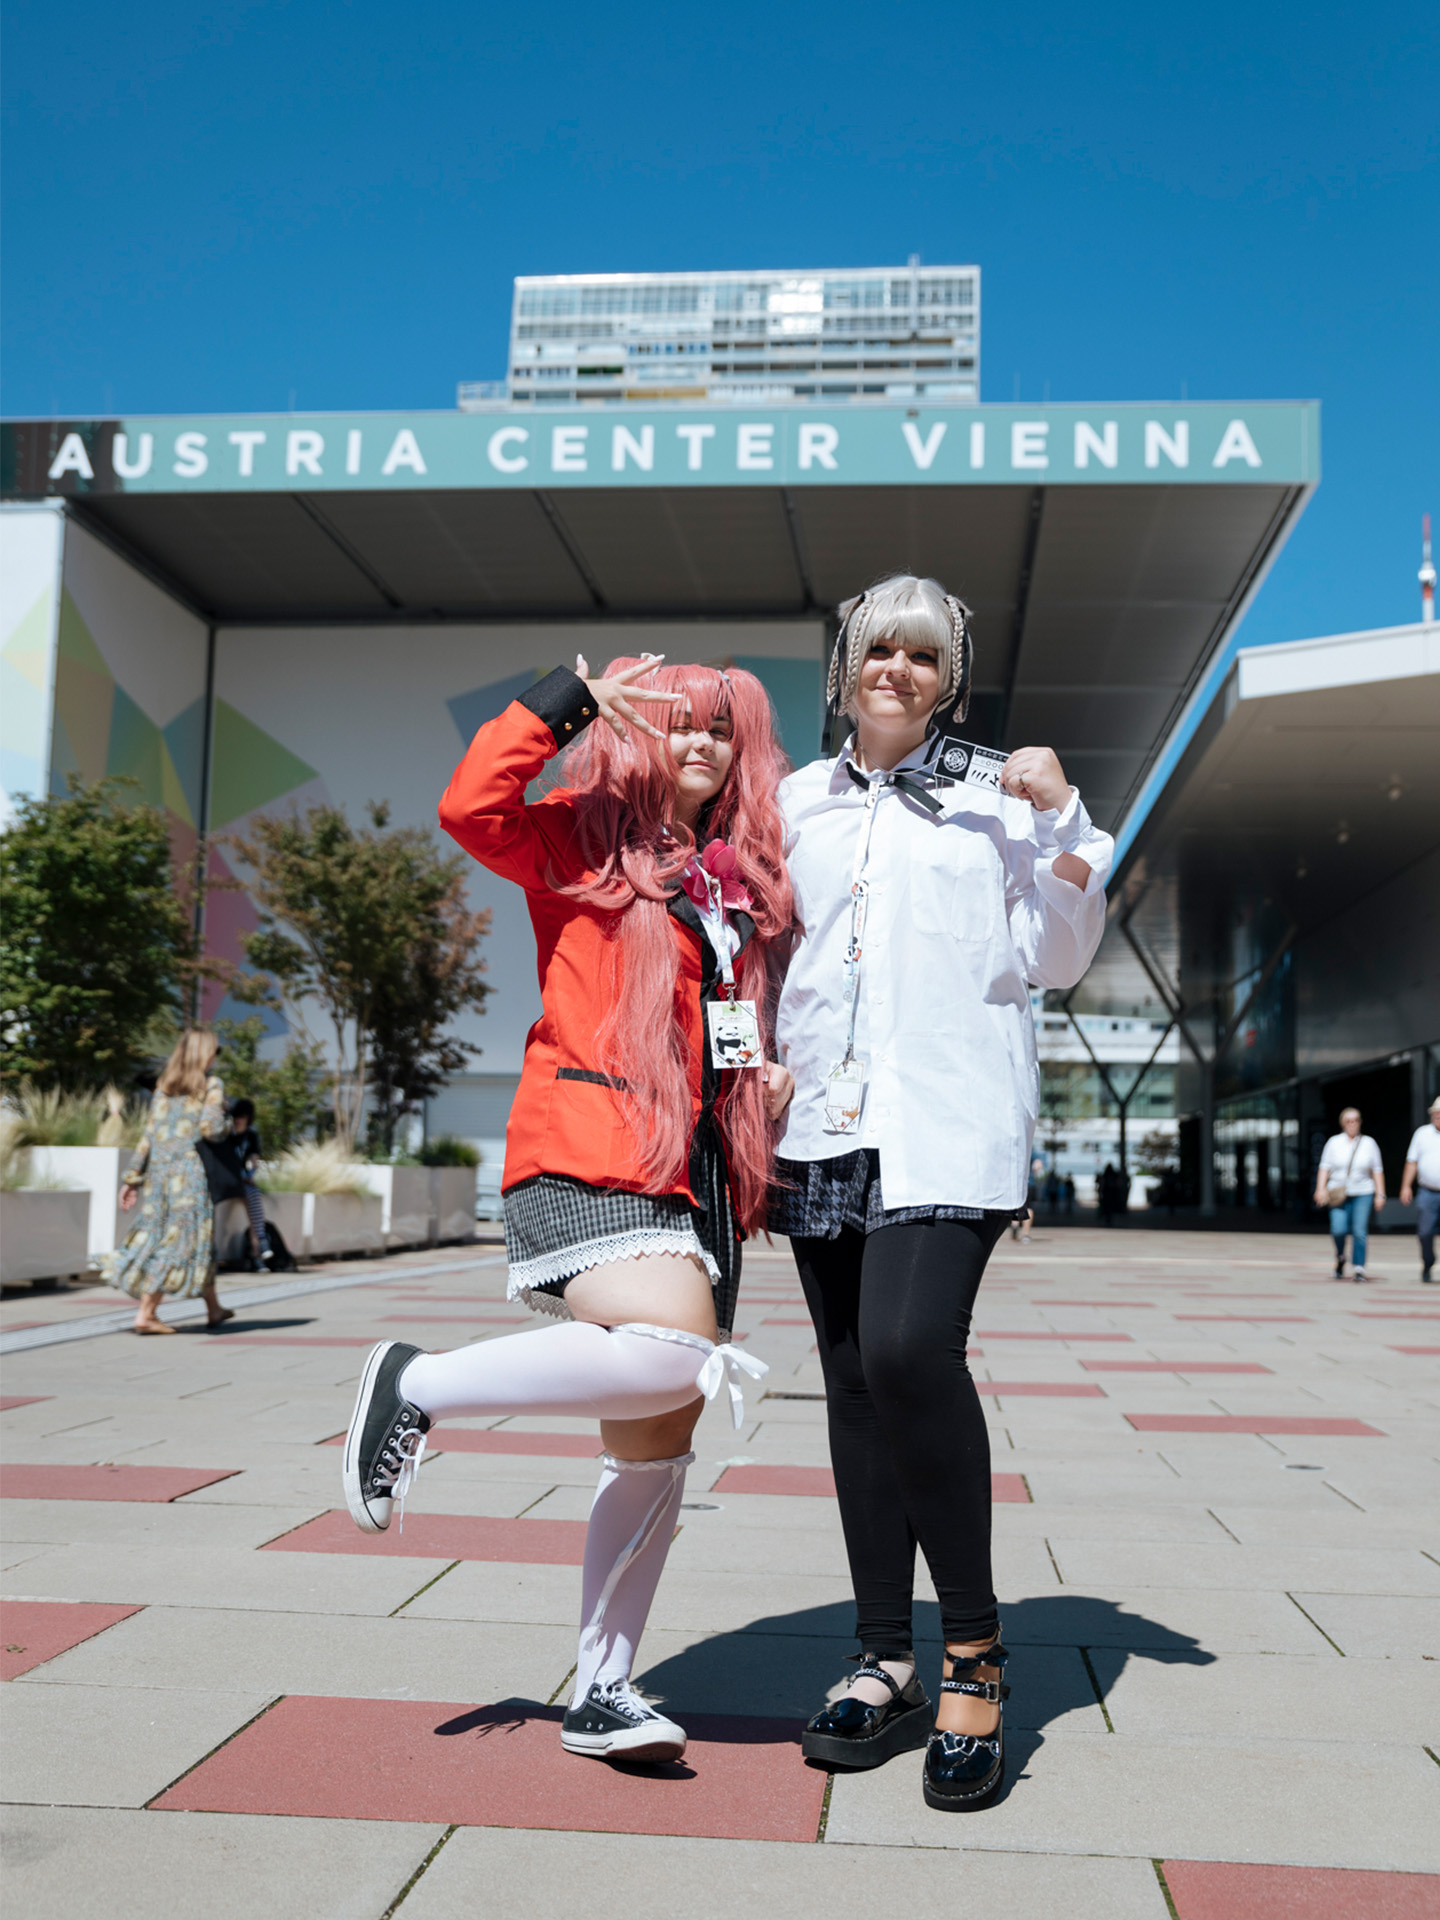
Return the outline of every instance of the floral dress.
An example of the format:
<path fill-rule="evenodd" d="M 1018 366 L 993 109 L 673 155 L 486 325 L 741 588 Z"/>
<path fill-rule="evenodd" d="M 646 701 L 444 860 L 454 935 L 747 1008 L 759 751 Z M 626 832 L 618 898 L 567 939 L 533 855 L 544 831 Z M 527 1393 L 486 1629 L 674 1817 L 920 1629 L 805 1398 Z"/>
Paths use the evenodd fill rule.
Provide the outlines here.
<path fill-rule="evenodd" d="M 121 1245 L 99 1263 L 108 1285 L 137 1297 L 159 1291 L 183 1297 L 198 1294 L 214 1280 L 213 1209 L 204 1165 L 195 1147 L 199 1138 L 218 1139 L 229 1130 L 221 1080 L 208 1077 L 203 1097 L 153 1094 L 142 1142 L 123 1183 L 141 1190 L 134 1222 Z"/>

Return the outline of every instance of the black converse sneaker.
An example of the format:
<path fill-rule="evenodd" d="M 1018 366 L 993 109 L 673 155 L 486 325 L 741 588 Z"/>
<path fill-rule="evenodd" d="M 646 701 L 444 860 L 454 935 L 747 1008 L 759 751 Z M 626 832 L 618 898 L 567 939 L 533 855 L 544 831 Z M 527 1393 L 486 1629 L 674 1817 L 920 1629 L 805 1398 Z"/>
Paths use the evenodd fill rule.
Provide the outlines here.
<path fill-rule="evenodd" d="M 367 1356 L 342 1456 L 342 1475 L 347 1507 L 360 1530 L 373 1533 L 387 1529 L 396 1497 L 402 1506 L 426 1448 L 424 1436 L 432 1423 L 422 1411 L 401 1398 L 397 1384 L 406 1364 L 424 1350 L 402 1342 L 381 1342 Z"/>
<path fill-rule="evenodd" d="M 626 1678 L 593 1684 L 583 1702 L 567 1709 L 562 1720 L 562 1745 L 567 1752 L 593 1757 L 612 1757 L 629 1761 L 657 1763 L 679 1759 L 686 1749 L 687 1737 L 683 1729 L 663 1716 L 636 1694 Z"/>

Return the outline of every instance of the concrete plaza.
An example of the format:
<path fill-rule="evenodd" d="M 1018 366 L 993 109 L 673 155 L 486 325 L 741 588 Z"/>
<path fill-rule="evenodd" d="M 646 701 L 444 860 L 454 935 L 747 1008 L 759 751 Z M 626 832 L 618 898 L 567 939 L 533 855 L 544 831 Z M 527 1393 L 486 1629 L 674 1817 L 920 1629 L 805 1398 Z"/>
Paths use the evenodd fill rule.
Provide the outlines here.
<path fill-rule="evenodd" d="M 784 1247 L 748 1258 L 738 1330 L 771 1369 L 737 1434 L 717 1407 L 702 1420 L 680 1529 L 642 1652 L 640 1684 L 692 1731 L 683 1764 L 625 1770 L 563 1756 L 555 1726 L 573 1658 L 581 1549 L 599 1439 L 583 1421 L 472 1420 L 438 1429 L 401 1533 L 366 1540 L 343 1515 L 336 1447 L 366 1347 L 387 1335 L 439 1348 L 535 1325 L 505 1299 L 503 1254 L 494 1246 L 434 1251 L 299 1275 L 326 1287 L 253 1302 L 214 1336 L 190 1320 L 174 1340 L 72 1335 L 124 1304 L 97 1289 L 4 1301 L 5 1882 L 23 1920 L 386 1920 L 523 1919 L 572 1912 L 597 1920 L 824 1914 L 889 1906 L 937 1916 L 964 1901 L 993 1920 L 1415 1920 L 1440 1913 L 1440 1369 L 1440 1290 L 1419 1287 L 1414 1240 L 1380 1241 L 1373 1286 L 1335 1283 L 1324 1238 L 1132 1229 L 1048 1231 L 998 1249 L 976 1313 L 975 1361 L 994 1444 L 997 1587 L 1012 1658 L 1009 1786 L 991 1811 L 956 1817 L 923 1806 L 917 1754 L 870 1773 L 832 1777 L 801 1762 L 798 1729 L 845 1670 L 852 1620 L 811 1331 Z M 938 1622 L 922 1573 L 917 1629 L 926 1684 L 938 1678 Z"/>

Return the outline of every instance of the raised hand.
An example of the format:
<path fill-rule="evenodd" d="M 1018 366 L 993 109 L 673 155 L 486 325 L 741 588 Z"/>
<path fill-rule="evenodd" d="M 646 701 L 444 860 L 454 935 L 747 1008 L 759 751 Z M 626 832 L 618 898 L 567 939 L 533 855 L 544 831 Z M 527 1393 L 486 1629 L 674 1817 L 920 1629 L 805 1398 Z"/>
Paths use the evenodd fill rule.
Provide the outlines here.
<path fill-rule="evenodd" d="M 676 695 L 638 687 L 632 684 L 638 678 L 653 671 L 665 656 L 647 653 L 640 663 L 611 678 L 591 679 L 588 665 L 583 655 L 577 654 L 575 671 L 585 682 L 598 708 L 600 715 L 621 738 L 625 736 L 627 722 L 639 731 L 662 741 L 668 736 L 633 709 L 632 701 L 676 704 Z"/>
<path fill-rule="evenodd" d="M 1039 810 L 1062 810 L 1069 800 L 1070 788 L 1054 750 L 1042 747 L 1023 747 L 1010 754 L 999 776 L 1002 788 L 1011 795 L 1028 801 Z"/>

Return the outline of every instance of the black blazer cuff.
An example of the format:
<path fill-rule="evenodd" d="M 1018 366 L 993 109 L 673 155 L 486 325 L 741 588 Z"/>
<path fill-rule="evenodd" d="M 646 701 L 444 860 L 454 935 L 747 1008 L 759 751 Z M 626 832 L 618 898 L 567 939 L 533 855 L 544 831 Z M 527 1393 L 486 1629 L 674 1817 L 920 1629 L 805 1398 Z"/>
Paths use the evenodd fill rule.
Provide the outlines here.
<path fill-rule="evenodd" d="M 550 728 L 559 749 L 569 744 L 595 719 L 597 709 L 585 681 L 566 668 L 557 667 L 518 698 L 520 703 L 544 722 Z"/>

